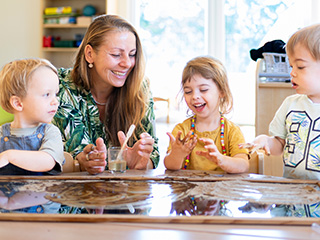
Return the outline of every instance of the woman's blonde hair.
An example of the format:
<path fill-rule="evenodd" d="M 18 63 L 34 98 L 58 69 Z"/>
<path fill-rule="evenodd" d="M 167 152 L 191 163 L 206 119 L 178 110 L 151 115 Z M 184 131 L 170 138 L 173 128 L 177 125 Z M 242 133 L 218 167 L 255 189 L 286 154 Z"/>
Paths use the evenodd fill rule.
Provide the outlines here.
<path fill-rule="evenodd" d="M 233 104 L 233 98 L 229 87 L 227 74 L 225 68 L 222 63 L 218 60 L 214 58 L 207 56 L 203 56 L 201 57 L 197 57 L 189 61 L 186 65 L 183 71 L 182 78 L 182 86 L 181 91 L 183 91 L 183 88 L 186 82 L 190 82 L 194 75 L 199 74 L 206 79 L 211 80 L 215 83 L 219 90 L 221 94 L 220 102 L 219 107 L 221 113 L 224 114 L 228 113 L 232 110 Z"/>
<path fill-rule="evenodd" d="M 288 55 L 292 55 L 294 52 L 294 47 L 298 44 L 300 44 L 306 48 L 310 53 L 315 60 L 320 60 L 320 24 L 316 24 L 300 29 L 291 36 L 286 45 L 286 51 Z"/>
<path fill-rule="evenodd" d="M 41 67 L 46 67 L 52 70 L 57 75 L 57 70 L 49 61 L 45 59 L 35 58 L 29 58 L 27 59 L 22 59 L 16 60 L 6 64 L 3 68 L 0 73 L 0 104 L 3 109 L 9 113 L 13 113 L 13 107 L 11 106 L 10 99 L 13 96 L 17 96 L 23 99 L 27 94 L 28 88 L 28 84 L 34 72 Z"/>
<path fill-rule="evenodd" d="M 85 46 L 90 45 L 95 52 L 105 41 L 107 34 L 112 31 L 128 31 L 133 33 L 136 39 L 136 46 L 135 65 L 128 76 L 123 87 L 119 88 L 113 88 L 113 91 L 108 99 L 108 104 L 105 121 L 107 135 L 113 145 L 120 145 L 117 135 L 117 132 L 121 130 L 126 132 L 129 128 L 131 124 L 135 124 L 140 130 L 144 130 L 142 123 L 141 123 L 146 111 L 149 91 L 143 82 L 145 71 L 145 63 L 140 39 L 137 32 L 134 27 L 125 20 L 118 16 L 114 15 L 101 15 L 94 19 L 87 31 L 77 54 L 75 64 L 72 73 L 72 80 L 77 86 L 90 91 L 91 83 L 88 64 L 85 57 Z M 137 139 L 137 137 L 134 133 L 134 138 Z"/>

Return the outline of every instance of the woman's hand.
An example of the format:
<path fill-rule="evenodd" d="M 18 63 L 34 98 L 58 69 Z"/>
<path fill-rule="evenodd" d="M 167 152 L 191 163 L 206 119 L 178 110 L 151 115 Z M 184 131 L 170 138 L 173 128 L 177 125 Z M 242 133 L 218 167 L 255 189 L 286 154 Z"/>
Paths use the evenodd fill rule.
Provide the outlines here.
<path fill-rule="evenodd" d="M 139 170 L 148 169 L 152 169 L 153 167 L 153 163 L 150 158 L 150 156 L 153 150 L 154 139 L 147 133 L 146 132 L 139 135 L 140 139 L 131 147 L 126 146 L 127 150 L 127 157 L 126 159 L 129 169 L 141 169 Z M 126 138 L 124 132 L 120 131 L 118 133 L 118 138 L 121 146 L 122 146 Z"/>
<path fill-rule="evenodd" d="M 89 144 L 84 148 L 82 152 L 77 155 L 76 158 L 78 160 L 82 170 L 86 170 L 88 173 L 92 174 L 96 174 L 100 173 L 104 171 L 106 166 L 106 147 L 102 138 L 98 138 L 96 141 L 96 146 L 92 145 L 94 144 Z"/>

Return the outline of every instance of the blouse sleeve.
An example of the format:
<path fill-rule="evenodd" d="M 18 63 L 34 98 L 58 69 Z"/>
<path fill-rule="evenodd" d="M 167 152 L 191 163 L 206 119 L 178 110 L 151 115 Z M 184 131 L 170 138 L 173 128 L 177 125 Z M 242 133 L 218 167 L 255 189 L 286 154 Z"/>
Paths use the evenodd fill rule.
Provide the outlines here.
<path fill-rule="evenodd" d="M 158 139 L 156 136 L 155 121 L 155 117 L 154 110 L 153 105 L 154 107 L 154 103 L 152 98 L 150 98 L 150 101 L 147 109 L 146 114 L 143 120 L 142 121 L 143 126 L 145 130 L 154 140 L 153 150 L 150 157 L 153 163 L 155 169 L 157 167 L 159 163 L 160 156 L 159 152 Z"/>
<path fill-rule="evenodd" d="M 62 139 L 64 143 L 64 150 L 71 153 L 74 156 L 81 152 L 85 146 L 96 141 L 93 134 L 99 126 L 100 121 L 99 120 L 98 114 L 94 114 L 95 109 L 90 107 L 84 97 L 79 94 L 77 89 L 70 83 L 69 76 L 69 72 L 66 72 L 66 70 L 60 70 L 60 86 L 58 98 L 60 103 L 56 114 L 54 118 L 52 123 L 58 127 L 62 135 Z M 91 109 L 91 114 L 88 113 L 88 108 Z"/>

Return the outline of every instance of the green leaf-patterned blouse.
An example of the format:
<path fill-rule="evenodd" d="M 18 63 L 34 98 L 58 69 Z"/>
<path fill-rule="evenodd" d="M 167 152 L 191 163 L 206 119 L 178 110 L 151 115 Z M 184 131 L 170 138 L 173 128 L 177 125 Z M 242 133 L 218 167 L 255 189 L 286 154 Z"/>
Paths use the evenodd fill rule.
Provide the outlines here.
<path fill-rule="evenodd" d="M 86 145 L 95 143 L 98 137 L 102 137 L 104 140 L 107 147 L 110 145 L 106 139 L 105 127 L 99 118 L 99 111 L 97 106 L 94 101 L 91 93 L 82 88 L 79 88 L 72 82 L 70 73 L 72 69 L 59 68 L 58 71 L 60 83 L 60 87 L 58 96 L 60 104 L 57 112 L 52 122 L 60 129 L 64 143 L 64 150 L 71 153 L 74 156 L 80 153 Z M 150 158 L 153 162 L 155 169 L 158 165 L 159 161 L 158 140 L 155 135 L 155 118 L 153 108 L 153 101 L 151 97 L 146 114 L 142 122 L 146 132 L 150 134 L 155 140 L 153 151 Z M 137 132 L 138 137 L 143 132 Z"/>

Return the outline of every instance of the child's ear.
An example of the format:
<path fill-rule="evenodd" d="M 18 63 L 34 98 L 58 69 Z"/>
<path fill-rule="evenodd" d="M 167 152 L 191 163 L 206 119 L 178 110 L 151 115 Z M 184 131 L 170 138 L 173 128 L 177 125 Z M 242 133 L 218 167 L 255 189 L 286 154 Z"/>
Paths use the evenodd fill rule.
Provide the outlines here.
<path fill-rule="evenodd" d="M 23 109 L 23 104 L 20 97 L 16 96 L 11 96 L 10 101 L 11 106 L 12 106 L 15 111 L 22 111 Z"/>

